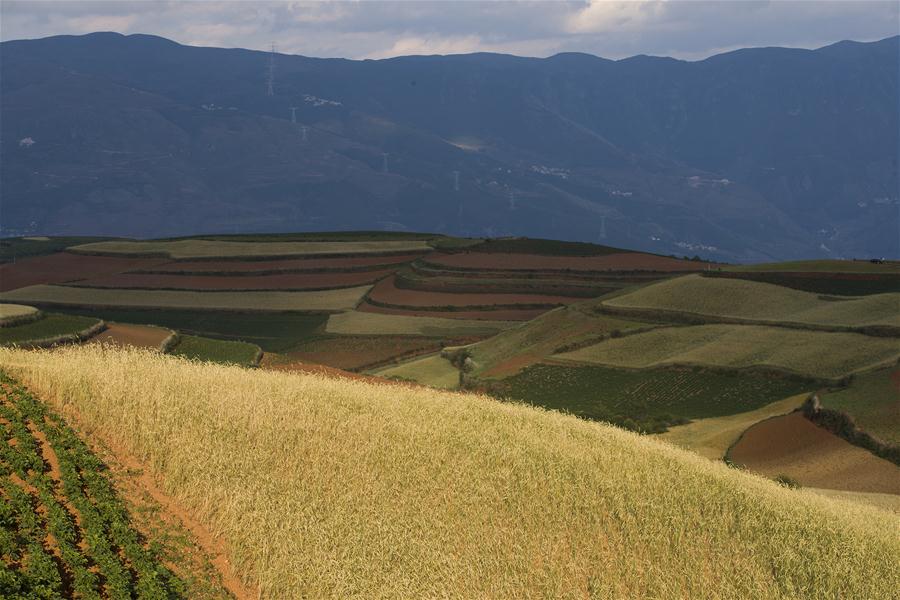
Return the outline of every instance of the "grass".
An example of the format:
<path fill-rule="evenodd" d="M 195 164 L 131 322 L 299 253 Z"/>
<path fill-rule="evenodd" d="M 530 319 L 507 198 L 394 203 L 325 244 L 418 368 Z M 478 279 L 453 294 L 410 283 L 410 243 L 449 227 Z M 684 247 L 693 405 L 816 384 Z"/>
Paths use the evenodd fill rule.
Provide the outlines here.
<path fill-rule="evenodd" d="M 819 395 L 819 399 L 824 408 L 840 411 L 849 415 L 862 430 L 889 444 L 900 445 L 900 380 L 900 370 L 896 365 L 888 368 L 856 376 L 847 388 Z"/>
<path fill-rule="evenodd" d="M 69 246 L 106 240 L 111 238 L 95 237 L 42 237 L 21 237 L 0 239 L 0 263 L 14 262 L 21 259 L 52 254 L 63 250 Z"/>
<path fill-rule="evenodd" d="M 11 324 L 37 320 L 40 316 L 38 309 L 30 306 L 15 304 L 0 304 L 0 327 L 5 326 L 10 326 Z"/>
<path fill-rule="evenodd" d="M 900 294 L 895 293 L 871 295 L 860 298 L 831 299 L 814 294 L 770 284 L 732 279 L 703 277 L 699 275 L 690 275 L 660 282 L 604 301 L 603 306 L 624 309 L 695 314 L 700 317 L 718 317 L 770 323 L 789 323 L 810 325 L 856 327 L 885 325 L 895 327 L 900 326 Z"/>
<path fill-rule="evenodd" d="M 414 360 L 386 369 L 377 371 L 377 375 L 388 378 L 411 381 L 435 388 L 451 390 L 457 388 L 459 383 L 459 370 L 447 360 L 438 355 L 434 355 Z"/>
<path fill-rule="evenodd" d="M 153 548 L 148 549 L 132 525 L 129 514 L 106 474 L 105 467 L 65 422 L 8 377 L 0 373 L 0 429 L 3 433 L 3 442 L 0 446 L 0 522 L 0 590 L 4 598 L 54 599 L 63 597 L 163 599 L 185 597 L 184 587 L 163 564 Z"/>
<path fill-rule="evenodd" d="M 556 352 L 561 348 L 591 341 L 606 336 L 649 326 L 641 323 L 593 313 L 584 305 L 574 305 L 557 308 L 521 325 L 509 329 L 491 338 L 467 347 L 466 351 L 474 363 L 472 375 L 503 375 L 513 373 Z"/>
<path fill-rule="evenodd" d="M 572 352 L 556 355 L 555 359 L 637 369 L 670 365 L 698 365 L 730 368 L 761 367 L 786 370 L 812 378 L 837 379 L 858 371 L 897 360 L 900 356 L 900 343 L 893 338 L 867 336 L 855 333 L 811 331 L 747 325 L 703 325 L 680 327 L 663 327 L 631 336 L 608 340 Z"/>
<path fill-rule="evenodd" d="M 666 432 L 659 435 L 660 439 L 696 452 L 702 456 L 715 460 L 722 460 L 729 449 L 746 429 L 758 422 L 771 417 L 788 413 L 799 408 L 809 395 L 804 393 L 773 402 L 757 409 L 732 415 L 699 419 L 690 423 L 673 427 Z"/>
<path fill-rule="evenodd" d="M 574 366 L 535 364 L 497 384 L 494 393 L 499 396 L 550 409 L 559 410 L 587 419 L 611 422 L 630 429 L 658 433 L 691 419 L 725 416 L 757 409 L 777 399 L 811 391 L 810 382 L 797 378 L 745 373 L 724 372 L 698 368 L 675 368 L 641 371 L 617 369 L 600 366 Z"/>
<path fill-rule="evenodd" d="M 417 335 L 433 337 L 461 337 L 491 335 L 514 326 L 516 322 L 457 319 L 383 314 L 353 311 L 330 315 L 325 329 L 329 333 L 351 335 Z"/>
<path fill-rule="evenodd" d="M 0 344 L 23 344 L 55 338 L 63 336 L 76 335 L 97 325 L 100 320 L 95 318 L 58 314 L 46 314 L 42 319 L 14 326 L 0 328 Z"/>
<path fill-rule="evenodd" d="M 63 312 L 93 317 L 115 322 L 154 325 L 204 337 L 242 341 L 258 345 L 266 352 L 285 352 L 293 350 L 306 341 L 320 337 L 329 316 L 324 314 L 284 313 L 240 313 L 197 310 L 141 309 L 117 309 L 113 308 L 99 309 L 61 308 Z"/>
<path fill-rule="evenodd" d="M 321 291 L 289 292 L 281 291 L 249 291 L 237 292 L 99 289 L 72 287 L 57 285 L 36 285 L 0 293 L 0 301 L 18 301 L 44 305 L 64 305 L 86 307 L 192 309 L 250 311 L 338 311 L 354 308 L 371 286 Z"/>
<path fill-rule="evenodd" d="M 522 406 L 492 402 L 483 397 L 307 375 L 286 374 L 188 362 L 146 351 L 113 351 L 97 347 L 67 347 L 50 353 L 0 349 L 0 364 L 65 413 L 77 415 L 92 437 L 111 440 L 146 463 L 157 475 L 161 486 L 202 523 L 228 541 L 231 563 L 262 598 L 311 597 L 597 597 L 838 597 L 891 598 L 900 584 L 895 515 L 781 486 L 658 442 L 600 424 Z"/>
<path fill-rule="evenodd" d="M 226 364 L 232 364 L 244 366 L 250 366 L 255 365 L 260 350 L 258 346 L 243 342 L 219 340 L 188 335 L 183 335 L 178 343 L 171 352 L 172 354 L 190 359 Z"/>
<path fill-rule="evenodd" d="M 70 247 L 69 251 L 91 254 L 129 255 L 140 256 L 162 256 L 175 259 L 238 258 L 253 259 L 302 256 L 383 253 L 417 251 L 426 251 L 431 249 L 426 240 L 325 241 L 306 241 L 302 242 L 274 241 L 234 241 L 191 239 L 183 239 L 171 241 L 111 241 L 90 243 Z"/>

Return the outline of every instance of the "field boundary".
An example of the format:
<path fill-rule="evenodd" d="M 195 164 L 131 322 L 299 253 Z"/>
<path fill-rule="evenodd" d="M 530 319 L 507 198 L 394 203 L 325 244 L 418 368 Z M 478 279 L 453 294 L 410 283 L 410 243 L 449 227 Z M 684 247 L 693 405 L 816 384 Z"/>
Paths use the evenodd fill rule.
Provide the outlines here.
<path fill-rule="evenodd" d="M 95 336 L 105 330 L 108 326 L 105 321 L 100 320 L 90 327 L 80 331 L 73 333 L 22 342 L 16 342 L 8 344 L 1 344 L 9 347 L 30 348 L 32 349 L 53 347 L 58 345 L 83 342 Z"/>
<path fill-rule="evenodd" d="M 486 312 L 508 310 L 529 310 L 550 309 L 566 305 L 563 303 L 533 303 L 511 304 L 464 305 L 425 305 L 419 306 L 388 303 L 373 299 L 367 295 L 362 298 L 361 303 L 365 302 L 377 307 L 413 311 L 446 312 L 484 311 Z"/>
<path fill-rule="evenodd" d="M 13 316 L 0 320 L 0 328 L 13 327 L 26 324 L 40 320 L 45 316 L 44 312 L 36 309 L 34 312 L 22 315 Z"/>
<path fill-rule="evenodd" d="M 900 466 L 900 447 L 883 441 L 863 430 L 858 426 L 852 416 L 843 411 L 827 408 L 822 406 L 817 394 L 811 394 L 800 408 L 805 418 L 820 427 L 854 445 L 869 451 L 877 456 Z"/>

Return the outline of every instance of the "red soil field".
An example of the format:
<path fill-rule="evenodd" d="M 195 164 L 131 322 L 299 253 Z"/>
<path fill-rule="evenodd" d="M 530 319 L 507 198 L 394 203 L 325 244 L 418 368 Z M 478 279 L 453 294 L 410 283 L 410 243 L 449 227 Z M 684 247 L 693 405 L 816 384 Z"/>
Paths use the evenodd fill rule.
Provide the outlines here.
<path fill-rule="evenodd" d="M 410 309 L 402 309 L 381 307 L 370 304 L 364 301 L 355 309 L 364 312 L 408 316 L 415 316 L 436 317 L 453 319 L 476 320 L 525 321 L 535 318 L 551 309 L 511 309 L 495 310 L 429 311 Z"/>
<path fill-rule="evenodd" d="M 128 346 L 157 349 L 170 334 L 168 330 L 162 328 L 127 324 L 109 323 L 107 329 L 92 338 L 88 343 L 109 343 L 120 347 Z"/>
<path fill-rule="evenodd" d="M 539 305 L 546 306 L 567 304 L 584 300 L 584 298 L 533 294 L 471 293 L 432 292 L 402 289 L 395 286 L 394 277 L 389 277 L 378 283 L 370 292 L 368 296 L 374 303 L 382 303 L 405 308 L 436 307 L 489 307 L 495 305 L 509 308 L 518 305 Z"/>
<path fill-rule="evenodd" d="M 61 283 L 92 277 L 100 277 L 140 268 L 153 268 L 168 262 L 168 259 L 95 256 L 81 255 L 62 252 L 49 255 L 25 259 L 12 263 L 0 264 L 0 291 L 7 291 L 23 287 L 40 284 Z"/>
<path fill-rule="evenodd" d="M 729 453 L 729 458 L 734 462 L 745 466 L 751 470 L 773 478 L 782 474 L 792 477 L 805 486 L 853 491 L 900 494 L 900 467 L 848 442 L 810 422 L 799 411 L 787 415 L 765 420 L 749 428 Z"/>
<path fill-rule="evenodd" d="M 260 272 L 333 270 L 337 271 L 395 265 L 407 263 L 418 258 L 422 254 L 411 254 L 392 256 L 368 256 L 337 258 L 321 258 L 249 261 L 181 261 L 173 262 L 151 269 L 155 272 L 178 273 L 247 273 Z"/>
<path fill-rule="evenodd" d="M 282 274 L 251 276 L 226 276 L 212 275 L 200 276 L 169 274 L 122 273 L 79 281 L 78 286 L 127 289 L 227 290 L 309 290 L 359 286 L 371 283 L 392 273 L 391 270 L 339 273 Z"/>
<path fill-rule="evenodd" d="M 476 269 L 509 270 L 595 271 L 646 271 L 669 272 L 700 271 L 707 268 L 707 264 L 640 253 L 621 253 L 598 256 L 578 257 L 525 254 L 464 252 L 452 254 L 435 254 L 428 257 L 426 262 L 452 267 Z"/>
<path fill-rule="evenodd" d="M 441 340 L 433 338 L 408 336 L 341 336 L 329 339 L 316 340 L 302 345 L 297 349 L 285 354 L 286 358 L 306 363 L 315 363 L 352 371 L 375 367 L 389 363 L 400 358 L 407 359 L 416 356 L 438 352 L 441 348 Z M 447 345 L 463 345 L 474 342 L 481 338 L 447 339 Z"/>

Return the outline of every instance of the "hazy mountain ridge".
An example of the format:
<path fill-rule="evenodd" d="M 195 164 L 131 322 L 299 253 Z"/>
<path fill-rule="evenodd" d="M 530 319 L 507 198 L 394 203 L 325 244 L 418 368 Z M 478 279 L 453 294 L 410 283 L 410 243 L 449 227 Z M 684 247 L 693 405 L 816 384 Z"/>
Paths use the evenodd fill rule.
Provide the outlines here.
<path fill-rule="evenodd" d="M 403 228 L 473 235 L 520 234 L 597 241 L 665 253 L 694 254 L 738 260 L 824 255 L 897 255 L 898 37 L 871 43 L 844 42 L 813 51 L 772 48 L 740 50 L 696 62 L 640 56 L 618 61 L 571 53 L 538 59 L 489 54 L 405 57 L 369 62 L 276 55 L 274 97 L 266 96 L 266 52 L 186 47 L 154 36 L 96 34 L 2 43 L 2 127 L 3 232 L 96 233 L 155 236 L 214 231 Z"/>

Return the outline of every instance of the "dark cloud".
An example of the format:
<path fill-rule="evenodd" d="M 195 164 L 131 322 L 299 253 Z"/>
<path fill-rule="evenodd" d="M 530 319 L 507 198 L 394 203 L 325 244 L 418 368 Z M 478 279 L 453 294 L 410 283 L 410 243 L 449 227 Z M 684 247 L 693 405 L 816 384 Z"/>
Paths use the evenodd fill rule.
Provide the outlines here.
<path fill-rule="evenodd" d="M 165 1 L 2 0 L 0 34 L 3 40 L 105 31 L 158 34 L 186 44 L 267 49 L 273 41 L 281 51 L 316 56 L 360 58 L 418 54 L 438 54 L 490 51 L 542 57 L 563 51 L 581 51 L 615 59 L 636 54 L 667 55 L 692 59 L 739 47 L 777 45 L 812 48 L 843 39 L 874 40 L 900 33 L 900 4 L 894 1 L 731 0 L 703 1 L 679 0 L 567 2 L 439 2 L 397 1 L 313 2 L 232 0 L 224 2 L 211 0 Z"/>

